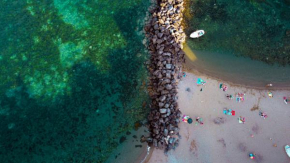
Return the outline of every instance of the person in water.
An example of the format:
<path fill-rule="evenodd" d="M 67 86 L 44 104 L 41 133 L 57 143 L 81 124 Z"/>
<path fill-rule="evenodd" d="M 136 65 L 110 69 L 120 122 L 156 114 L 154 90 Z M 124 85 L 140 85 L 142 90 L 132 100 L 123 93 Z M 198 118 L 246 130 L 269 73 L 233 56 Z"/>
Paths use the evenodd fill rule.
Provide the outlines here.
<path fill-rule="evenodd" d="M 274 86 L 270 83 L 266 85 L 266 87 L 270 87 Z"/>

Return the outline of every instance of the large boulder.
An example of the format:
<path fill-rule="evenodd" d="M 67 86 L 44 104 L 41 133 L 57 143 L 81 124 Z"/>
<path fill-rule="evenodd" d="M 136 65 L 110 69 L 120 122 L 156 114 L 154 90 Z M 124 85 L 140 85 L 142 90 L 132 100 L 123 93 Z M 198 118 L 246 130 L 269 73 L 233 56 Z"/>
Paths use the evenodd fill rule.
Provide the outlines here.
<path fill-rule="evenodd" d="M 167 90 L 170 90 L 174 87 L 170 84 L 167 84 L 166 87 Z"/>
<path fill-rule="evenodd" d="M 167 109 L 163 108 L 161 109 L 159 109 L 159 110 L 161 114 L 165 114 L 167 111 Z"/>

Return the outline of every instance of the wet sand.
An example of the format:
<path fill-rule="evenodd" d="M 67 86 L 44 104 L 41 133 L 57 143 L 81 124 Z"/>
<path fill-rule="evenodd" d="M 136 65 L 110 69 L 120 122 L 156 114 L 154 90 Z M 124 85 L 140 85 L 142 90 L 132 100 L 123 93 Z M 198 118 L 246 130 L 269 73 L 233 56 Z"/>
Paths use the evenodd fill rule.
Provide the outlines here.
<path fill-rule="evenodd" d="M 231 85 L 220 80 L 214 79 L 200 74 L 196 75 L 188 72 L 187 76 L 179 82 L 178 97 L 178 102 L 181 110 L 184 115 L 188 115 L 194 119 L 198 116 L 202 117 L 204 121 L 204 125 L 195 125 L 195 120 L 193 124 L 189 124 L 182 122 L 180 124 L 180 132 L 181 138 L 179 147 L 175 150 L 170 151 L 166 157 L 163 150 L 155 149 L 149 161 L 151 163 L 160 163 L 167 162 L 172 163 L 179 162 L 202 163 L 243 163 L 247 162 L 284 163 L 289 162 L 290 160 L 286 154 L 284 148 L 285 144 L 290 144 L 290 104 L 286 105 L 283 100 L 283 96 L 290 96 L 290 91 L 284 91 L 280 90 L 272 91 L 274 98 L 269 98 L 267 94 L 267 90 L 260 90 Z M 230 100 L 225 97 L 225 94 L 234 94 L 237 93 L 245 93 L 245 101 L 239 103 L 235 99 Z M 236 116 L 222 114 L 224 108 L 236 110 Z M 252 107 L 257 107 L 268 114 L 268 118 L 264 119 L 259 116 L 259 110 L 253 110 Z M 206 82 L 206 86 L 197 86 L 196 82 L 198 77 L 203 78 Z M 228 85 L 228 90 L 224 93 L 219 87 L 220 82 Z M 257 156 L 256 160 L 251 160 L 248 156 L 249 152 L 255 152 Z M 214 120 L 219 117 L 224 118 L 225 123 L 215 124 Z M 246 123 L 241 125 L 238 121 L 239 116 L 245 117 Z M 188 87 L 191 91 L 185 91 Z M 204 90 L 200 91 L 201 87 Z"/>

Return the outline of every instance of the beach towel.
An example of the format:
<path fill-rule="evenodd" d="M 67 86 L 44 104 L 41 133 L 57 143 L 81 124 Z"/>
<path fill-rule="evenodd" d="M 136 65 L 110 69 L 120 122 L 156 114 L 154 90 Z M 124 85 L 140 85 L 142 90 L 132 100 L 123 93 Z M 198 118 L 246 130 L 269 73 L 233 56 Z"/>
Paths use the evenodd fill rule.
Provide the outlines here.
<path fill-rule="evenodd" d="M 187 121 L 189 118 L 189 116 L 185 116 L 185 114 L 182 118 L 182 121 L 187 123 Z"/>
<path fill-rule="evenodd" d="M 186 77 L 186 73 L 184 71 L 183 73 L 183 77 Z"/>
<path fill-rule="evenodd" d="M 233 109 L 232 114 L 234 117 L 235 115 L 235 111 Z"/>
<path fill-rule="evenodd" d="M 225 108 L 223 111 L 223 114 L 227 115 L 225 114 L 227 114 L 227 110 Z"/>
<path fill-rule="evenodd" d="M 200 85 L 204 85 L 206 83 L 203 79 L 199 78 L 197 80 L 197 84 Z"/>

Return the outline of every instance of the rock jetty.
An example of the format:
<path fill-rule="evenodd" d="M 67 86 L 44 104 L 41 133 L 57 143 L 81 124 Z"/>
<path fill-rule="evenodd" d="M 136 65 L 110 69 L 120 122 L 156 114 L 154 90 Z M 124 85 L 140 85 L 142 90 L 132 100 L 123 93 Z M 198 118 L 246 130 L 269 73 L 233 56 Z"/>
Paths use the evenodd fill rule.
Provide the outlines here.
<path fill-rule="evenodd" d="M 184 9 L 183 4 L 184 4 L 183 0 L 159 0 L 154 8 L 150 12 L 152 16 L 145 27 L 145 32 L 148 42 L 147 47 L 151 56 L 150 57 L 150 62 L 147 63 L 150 74 L 150 84 L 148 88 L 152 101 L 150 105 L 150 112 L 148 116 L 149 128 L 151 136 L 146 139 L 147 142 L 155 147 L 163 149 L 167 151 L 178 146 L 179 130 L 178 125 L 180 121 L 181 113 L 178 107 L 177 98 L 177 83 L 181 73 L 181 63 L 184 59 L 183 44 L 185 41 L 185 34 L 181 24 L 183 17 L 182 13 Z"/>

